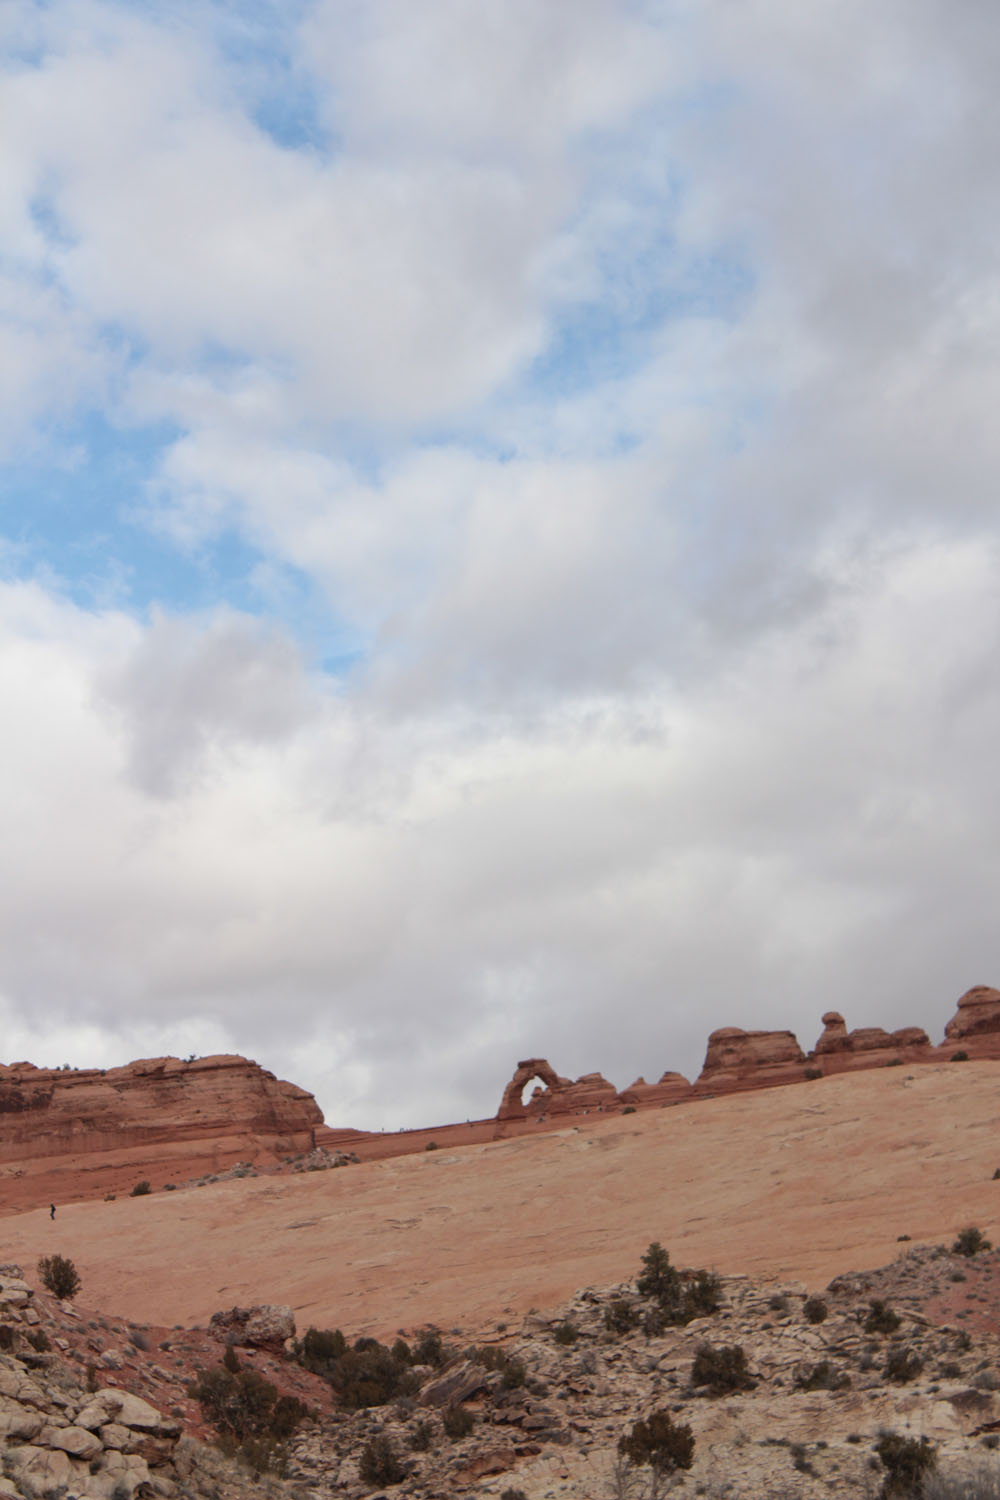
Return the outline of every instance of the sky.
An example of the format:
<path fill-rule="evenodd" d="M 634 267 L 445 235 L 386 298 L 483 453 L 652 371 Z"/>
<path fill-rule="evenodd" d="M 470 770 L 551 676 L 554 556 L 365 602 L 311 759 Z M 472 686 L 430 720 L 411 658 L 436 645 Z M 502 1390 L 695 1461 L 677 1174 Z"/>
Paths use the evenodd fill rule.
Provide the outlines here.
<path fill-rule="evenodd" d="M 1000 982 L 1000 514 L 999 33 L 991 0 L 420 0 L 6 0 L 0 13 L 0 1060 L 110 1067 L 136 1057 L 239 1052 L 314 1092 L 330 1124 L 391 1128 L 492 1114 L 518 1058 L 544 1056 L 564 1076 L 600 1070 L 620 1088 L 673 1068 L 695 1077 L 715 1027 L 789 1028 L 810 1048 L 830 1007 L 854 1025 L 924 1025 L 936 1041 L 965 988 Z"/>

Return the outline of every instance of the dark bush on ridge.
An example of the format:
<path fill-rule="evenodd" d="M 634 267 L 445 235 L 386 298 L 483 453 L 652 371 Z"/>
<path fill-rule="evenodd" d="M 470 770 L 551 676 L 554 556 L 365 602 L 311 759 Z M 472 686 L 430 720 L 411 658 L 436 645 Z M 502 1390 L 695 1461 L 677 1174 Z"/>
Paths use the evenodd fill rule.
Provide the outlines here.
<path fill-rule="evenodd" d="M 57 1254 L 39 1259 L 37 1266 L 38 1272 L 45 1287 L 60 1300 L 69 1300 L 76 1296 L 81 1286 L 80 1279 L 72 1260 Z"/>
<path fill-rule="evenodd" d="M 281 1468 L 284 1458 L 284 1447 L 300 1423 L 310 1413 L 298 1398 L 280 1395 L 276 1387 L 254 1370 L 240 1367 L 234 1353 L 228 1363 L 196 1371 L 196 1380 L 187 1387 L 187 1394 L 198 1401 L 206 1418 L 216 1427 L 225 1448 L 236 1453 L 255 1469 Z"/>
<path fill-rule="evenodd" d="M 359 1463 L 360 1476 L 368 1484 L 378 1487 L 399 1484 L 407 1476 L 408 1468 L 400 1459 L 392 1440 L 384 1433 L 378 1433 L 364 1446 Z"/>
<path fill-rule="evenodd" d="M 952 1252 L 968 1257 L 987 1251 L 992 1248 L 991 1243 L 976 1226 L 968 1226 L 960 1231 L 952 1247 Z"/>
<path fill-rule="evenodd" d="M 721 1299 L 719 1278 L 705 1269 L 698 1270 L 687 1282 L 671 1264 L 669 1254 L 659 1242 L 652 1242 L 642 1258 L 643 1269 L 636 1283 L 639 1295 L 655 1303 L 643 1321 L 644 1331 L 651 1335 L 661 1334 L 666 1327 L 683 1325 L 698 1317 L 707 1316 L 718 1310 Z"/>

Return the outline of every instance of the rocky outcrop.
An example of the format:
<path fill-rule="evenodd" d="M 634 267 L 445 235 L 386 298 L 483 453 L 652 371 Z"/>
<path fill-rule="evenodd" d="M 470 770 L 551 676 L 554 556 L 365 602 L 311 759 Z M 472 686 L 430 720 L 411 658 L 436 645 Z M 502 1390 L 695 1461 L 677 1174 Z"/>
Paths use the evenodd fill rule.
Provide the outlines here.
<path fill-rule="evenodd" d="M 0 1266 L 0 1325 L 5 1329 L 0 1360 L 0 1437 L 4 1445 L 4 1473 L 13 1483 L 0 1479 L 0 1495 L 74 1495 L 102 1500 L 141 1495 L 174 1494 L 173 1456 L 181 1430 L 178 1422 L 163 1418 L 156 1408 L 134 1393 L 114 1387 L 84 1390 L 68 1365 L 55 1354 L 38 1352 L 51 1347 L 19 1265 Z"/>
<path fill-rule="evenodd" d="M 552 1094 L 570 1086 L 570 1081 L 557 1075 L 545 1059 L 533 1058 L 518 1062 L 515 1072 L 505 1089 L 497 1117 L 500 1122 L 526 1118 L 529 1108 L 521 1101 L 524 1087 L 535 1078 L 539 1078 Z"/>
<path fill-rule="evenodd" d="M 171 1057 L 143 1060 L 113 1070 L 45 1070 L 24 1062 L 0 1067 L 0 1175 L 18 1178 L 48 1177 L 46 1189 L 58 1200 L 60 1177 L 71 1172 L 75 1198 L 127 1187 L 144 1177 L 156 1186 L 227 1167 L 238 1161 L 273 1160 L 278 1156 L 312 1149 L 323 1116 L 312 1095 L 239 1056 L 222 1055 L 182 1061 Z"/>
<path fill-rule="evenodd" d="M 631 1085 L 620 1093 L 619 1097 L 623 1105 L 632 1105 L 659 1106 L 677 1103 L 691 1096 L 694 1090 L 688 1079 L 678 1072 L 665 1071 L 655 1084 L 648 1084 L 641 1076 Z"/>
<path fill-rule="evenodd" d="M 843 1016 L 839 1012 L 829 1011 L 822 1018 L 824 1029 L 810 1058 L 826 1074 L 882 1066 L 899 1061 L 910 1063 L 930 1059 L 930 1039 L 921 1027 L 908 1027 L 889 1032 L 877 1027 L 859 1028 L 848 1033 Z"/>
<path fill-rule="evenodd" d="M 709 1037 L 704 1066 L 694 1086 L 695 1094 L 734 1092 L 804 1079 L 805 1057 L 792 1031 L 745 1031 L 733 1026 L 714 1031 Z"/>
<path fill-rule="evenodd" d="M 967 991 L 959 1000 L 955 1016 L 945 1026 L 945 1036 L 948 1041 L 979 1042 L 994 1036 L 1000 1044 L 1000 990 L 987 986 L 975 986 Z M 975 1053 L 976 1055 L 1000 1056 L 1000 1049 Z"/>
<path fill-rule="evenodd" d="M 574 1114 L 615 1107 L 622 1102 L 613 1085 L 599 1073 L 588 1073 L 573 1081 L 556 1074 L 545 1059 L 534 1058 L 519 1062 L 512 1078 L 506 1087 L 497 1116 L 498 1123 L 529 1119 L 539 1120 L 544 1117 Z M 524 1104 L 522 1097 L 525 1086 L 537 1077 L 544 1086 L 535 1088 L 529 1101 Z"/>

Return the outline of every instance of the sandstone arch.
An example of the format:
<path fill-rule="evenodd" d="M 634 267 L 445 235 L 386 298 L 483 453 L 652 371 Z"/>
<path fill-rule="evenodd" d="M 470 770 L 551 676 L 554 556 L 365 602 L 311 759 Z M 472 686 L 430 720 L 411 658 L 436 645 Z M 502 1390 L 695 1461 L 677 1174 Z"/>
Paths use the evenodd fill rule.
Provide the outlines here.
<path fill-rule="evenodd" d="M 551 1090 L 555 1091 L 565 1086 L 568 1081 L 559 1077 L 545 1059 L 534 1058 L 520 1061 L 510 1082 L 506 1086 L 497 1116 L 498 1121 L 513 1120 L 526 1118 L 527 1110 L 522 1101 L 522 1093 L 526 1084 L 536 1077 Z"/>

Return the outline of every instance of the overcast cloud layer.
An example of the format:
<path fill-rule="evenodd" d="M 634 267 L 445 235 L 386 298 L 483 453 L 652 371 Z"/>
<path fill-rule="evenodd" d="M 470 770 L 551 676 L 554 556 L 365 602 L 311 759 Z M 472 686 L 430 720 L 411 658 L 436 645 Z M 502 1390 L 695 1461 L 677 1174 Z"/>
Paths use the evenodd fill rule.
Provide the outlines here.
<path fill-rule="evenodd" d="M 999 27 L 987 0 L 499 1 L 320 0 L 129 4 L 15 0 L 0 10 L 0 765 L 0 1014 L 3 1061 L 108 1065 L 146 1054 L 239 1051 L 315 1091 L 331 1124 L 410 1125 L 491 1113 L 517 1058 L 545 1054 L 562 1074 L 602 1069 L 619 1087 L 670 1068 L 697 1073 L 709 1030 L 722 1025 L 792 1027 L 809 1048 L 830 1006 L 854 1024 L 925 1024 L 935 1040 L 965 987 L 1000 981 L 1000 528 Z"/>

